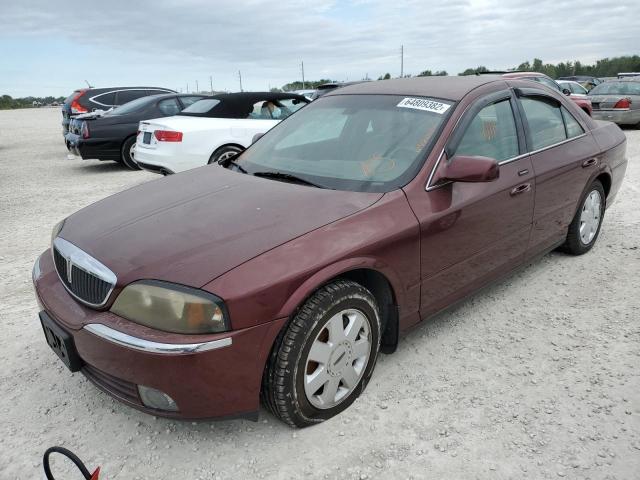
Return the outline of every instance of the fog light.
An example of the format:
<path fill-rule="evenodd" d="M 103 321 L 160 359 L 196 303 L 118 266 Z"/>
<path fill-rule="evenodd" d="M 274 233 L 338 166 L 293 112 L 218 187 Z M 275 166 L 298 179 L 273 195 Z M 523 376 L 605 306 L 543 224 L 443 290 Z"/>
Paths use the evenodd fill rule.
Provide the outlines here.
<path fill-rule="evenodd" d="M 176 402 L 168 395 L 163 392 L 153 388 L 142 385 L 138 385 L 138 391 L 141 399 L 144 405 L 151 408 L 168 411 L 179 411 Z"/>

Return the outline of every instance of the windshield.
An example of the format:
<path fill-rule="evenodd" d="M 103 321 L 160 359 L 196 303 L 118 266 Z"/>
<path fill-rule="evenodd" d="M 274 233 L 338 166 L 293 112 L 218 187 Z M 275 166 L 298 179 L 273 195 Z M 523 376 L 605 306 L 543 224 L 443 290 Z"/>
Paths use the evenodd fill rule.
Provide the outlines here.
<path fill-rule="evenodd" d="M 415 176 L 432 144 L 440 127 L 450 113 L 452 102 L 433 99 L 387 95 L 339 95 L 320 98 L 271 130 L 236 160 L 250 174 L 258 172 L 276 172 L 289 174 L 325 187 L 344 190 L 386 192 L 402 187 Z"/>
<path fill-rule="evenodd" d="M 140 111 L 144 109 L 151 102 L 150 97 L 146 96 L 131 101 L 123 105 L 117 107 L 112 110 L 104 115 L 112 116 L 123 115 Z"/>
<path fill-rule="evenodd" d="M 605 95 L 609 94 L 620 95 L 640 95 L 640 82 L 604 82 L 592 89 L 589 93 L 589 95 Z"/>

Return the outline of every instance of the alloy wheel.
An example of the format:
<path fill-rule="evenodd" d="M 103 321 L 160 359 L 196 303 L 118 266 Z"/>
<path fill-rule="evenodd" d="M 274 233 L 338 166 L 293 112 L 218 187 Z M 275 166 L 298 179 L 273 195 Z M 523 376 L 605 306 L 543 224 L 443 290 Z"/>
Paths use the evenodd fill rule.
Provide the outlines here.
<path fill-rule="evenodd" d="M 358 309 L 345 309 L 331 317 L 317 335 L 308 354 L 305 365 L 304 386 L 307 399 L 315 408 L 322 409 L 331 408 L 341 403 L 356 388 L 362 377 L 367 366 L 371 352 L 371 327 L 368 317 Z"/>
<path fill-rule="evenodd" d="M 584 245 L 588 245 L 592 242 L 598 231 L 598 229 L 601 219 L 601 213 L 602 199 L 599 191 L 593 190 L 587 197 L 583 204 L 580 219 L 579 232 L 581 241 Z"/>

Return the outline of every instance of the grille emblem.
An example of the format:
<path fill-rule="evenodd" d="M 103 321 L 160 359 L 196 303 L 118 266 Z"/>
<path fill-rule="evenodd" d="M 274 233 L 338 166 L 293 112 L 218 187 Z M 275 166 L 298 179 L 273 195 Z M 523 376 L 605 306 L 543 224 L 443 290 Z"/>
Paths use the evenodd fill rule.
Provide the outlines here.
<path fill-rule="evenodd" d="M 72 283 L 72 269 L 73 265 L 70 258 L 67 258 L 66 261 L 66 270 L 67 280 L 71 286 Z"/>

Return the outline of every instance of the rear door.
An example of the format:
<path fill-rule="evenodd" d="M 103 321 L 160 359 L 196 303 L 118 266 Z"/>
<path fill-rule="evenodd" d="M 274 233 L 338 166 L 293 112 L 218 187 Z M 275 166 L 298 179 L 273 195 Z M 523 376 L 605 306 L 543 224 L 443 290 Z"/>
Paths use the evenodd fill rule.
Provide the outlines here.
<path fill-rule="evenodd" d="M 456 155 L 491 157 L 500 163 L 499 179 L 489 182 L 470 183 L 456 182 L 429 182 L 422 198 L 409 198 L 420 224 L 421 234 L 421 313 L 423 317 L 436 311 L 514 267 L 522 261 L 527 247 L 532 223 L 535 182 L 530 159 L 525 153 L 525 144 L 520 117 L 516 115 L 517 105 L 511 90 L 505 90 L 480 99 L 465 113 L 451 137 L 434 171 L 444 162 L 456 162 Z"/>
<path fill-rule="evenodd" d="M 526 135 L 527 145 L 536 179 L 535 206 L 530 248 L 532 254 L 546 249 L 564 240 L 568 226 L 574 217 L 579 200 L 591 175 L 601 161 L 598 156 L 599 148 L 586 128 L 560 101 L 540 90 L 534 89 L 517 89 L 519 104 Z"/>

